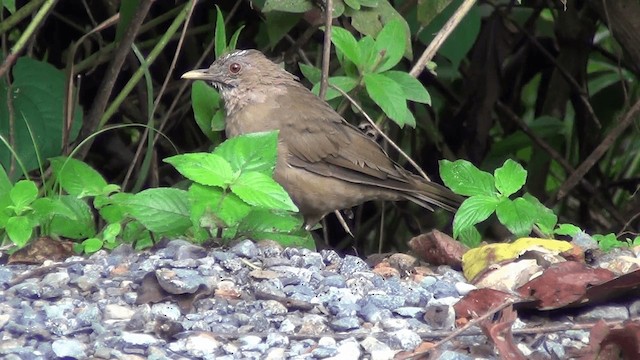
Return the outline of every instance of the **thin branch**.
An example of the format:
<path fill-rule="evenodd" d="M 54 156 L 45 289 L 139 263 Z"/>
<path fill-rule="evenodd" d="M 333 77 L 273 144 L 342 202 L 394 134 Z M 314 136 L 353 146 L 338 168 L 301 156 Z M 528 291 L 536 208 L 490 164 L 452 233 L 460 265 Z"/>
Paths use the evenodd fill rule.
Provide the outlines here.
<path fill-rule="evenodd" d="M 436 53 L 448 37 L 476 2 L 476 0 L 465 0 L 449 19 L 424 51 L 421 56 L 411 70 L 410 73 L 413 77 L 418 77 L 425 67 L 428 62 L 432 60 Z"/>
<path fill-rule="evenodd" d="M 319 97 L 324 100 L 328 86 L 329 70 L 330 63 L 331 41 L 332 24 L 333 2 L 332 0 L 325 0 L 325 28 L 323 50 L 321 80 L 319 92 Z"/>
<path fill-rule="evenodd" d="M 128 54 L 140 28 L 154 0 L 142 0 L 132 18 L 129 26 L 123 36 L 110 64 L 106 71 L 90 111 L 86 117 L 82 130 L 78 137 L 79 142 L 88 138 L 91 133 L 95 131 L 106 108 L 110 96 L 125 59 Z M 90 147 L 90 142 L 78 152 L 78 158 L 84 158 L 88 152 Z"/>
<path fill-rule="evenodd" d="M 383 132 L 364 110 L 354 99 L 341 89 L 335 86 L 331 85 L 330 86 L 342 94 L 346 99 L 350 101 L 357 110 L 360 111 L 367 120 L 385 140 L 405 158 L 426 180 L 430 181 L 430 179 L 417 163 L 412 159 L 398 146 Z"/>
<path fill-rule="evenodd" d="M 629 127 L 640 112 L 640 98 L 627 112 L 622 119 L 610 132 L 594 150 L 582 163 L 567 179 L 560 187 L 557 193 L 557 199 L 559 200 L 566 196 L 571 190 L 596 163 L 613 144 L 624 131 Z"/>

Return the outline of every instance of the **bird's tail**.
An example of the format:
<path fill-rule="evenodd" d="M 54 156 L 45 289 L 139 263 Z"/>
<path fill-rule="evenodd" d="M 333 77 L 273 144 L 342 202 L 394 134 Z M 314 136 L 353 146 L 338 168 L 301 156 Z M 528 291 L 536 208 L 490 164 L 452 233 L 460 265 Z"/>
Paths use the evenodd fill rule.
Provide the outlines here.
<path fill-rule="evenodd" d="M 427 181 L 420 179 L 413 179 L 415 190 L 404 194 L 407 199 L 425 208 L 433 210 L 433 205 L 454 213 L 465 199 L 461 196 L 454 193 L 449 189 L 441 185 L 431 181 Z"/>

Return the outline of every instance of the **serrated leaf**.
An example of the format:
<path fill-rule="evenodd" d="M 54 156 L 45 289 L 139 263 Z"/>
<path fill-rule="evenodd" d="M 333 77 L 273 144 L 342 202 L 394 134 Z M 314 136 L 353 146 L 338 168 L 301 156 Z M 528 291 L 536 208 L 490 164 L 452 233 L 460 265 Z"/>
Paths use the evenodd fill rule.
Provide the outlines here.
<path fill-rule="evenodd" d="M 272 174 L 277 158 L 278 131 L 251 133 L 238 136 L 229 139 L 214 149 L 213 153 L 222 157 L 228 161 L 233 171 L 238 172 L 255 171 L 262 172 L 266 174 Z"/>
<path fill-rule="evenodd" d="M 80 198 L 88 196 L 95 196 L 100 195 L 108 184 L 101 174 L 85 163 L 77 159 L 64 157 L 55 157 L 50 160 L 51 167 L 56 178 L 61 187 L 69 194 Z"/>
<path fill-rule="evenodd" d="M 383 29 L 378 34 L 376 37 L 376 48 L 378 55 L 382 57 L 382 60 L 374 71 L 381 73 L 394 67 L 402 58 L 407 44 L 403 41 L 399 41 L 399 39 L 403 39 L 407 37 L 407 31 L 405 28 L 403 20 L 397 19 L 392 19 L 384 25 Z"/>
<path fill-rule="evenodd" d="M 33 181 L 27 180 L 22 180 L 17 182 L 10 191 L 9 195 L 15 209 L 16 213 L 20 213 L 26 209 L 38 196 L 38 189 L 36 185 Z"/>
<path fill-rule="evenodd" d="M 367 7 L 357 11 L 347 8 L 344 15 L 351 17 L 351 23 L 354 28 L 364 35 L 376 36 L 382 29 L 384 24 L 396 19 L 402 22 L 405 29 L 404 37 L 405 47 L 405 56 L 410 59 L 413 57 L 409 25 L 401 14 L 390 4 L 388 0 L 379 0 L 377 7 Z M 400 42 L 400 39 L 395 40 Z"/>
<path fill-rule="evenodd" d="M 257 232 L 268 233 L 284 232 L 286 233 L 301 229 L 303 224 L 301 219 L 291 214 L 279 214 L 267 209 L 254 208 L 242 221 L 238 227 L 238 233 L 253 237 Z"/>
<path fill-rule="evenodd" d="M 31 205 L 34 211 L 34 215 L 42 222 L 52 218 L 57 215 L 68 219 L 72 221 L 77 220 L 76 215 L 61 199 L 56 197 L 57 198 L 40 198 L 35 200 Z"/>
<path fill-rule="evenodd" d="M 548 208 L 532 195 L 528 193 L 523 194 L 523 198 L 532 204 L 537 210 L 535 223 L 540 229 L 544 233 L 548 235 L 552 234 L 557 223 L 558 218 L 552 210 Z"/>
<path fill-rule="evenodd" d="M 191 225 L 189 210 L 188 195 L 186 191 L 172 188 L 155 188 L 146 190 L 134 195 L 127 203 L 127 208 L 133 217 L 139 221 L 148 229 L 153 232 L 171 235 L 183 234 Z"/>
<path fill-rule="evenodd" d="M 522 188 L 526 182 L 527 174 L 526 170 L 518 163 L 508 158 L 502 166 L 494 171 L 495 185 L 497 189 L 503 196 L 507 197 L 513 194 Z"/>
<path fill-rule="evenodd" d="M 381 74 L 391 79 L 400 85 L 403 90 L 405 98 L 412 101 L 431 105 L 431 98 L 426 89 L 419 80 L 415 78 L 406 72 L 389 70 Z"/>
<path fill-rule="evenodd" d="M 347 93 L 355 88 L 358 84 L 358 80 L 350 77 L 344 76 L 338 76 L 334 77 L 330 77 L 328 80 L 329 84 L 337 87 L 343 91 Z M 342 96 L 342 94 L 336 90 L 331 87 L 328 87 L 325 97 L 325 100 L 328 101 L 338 97 Z M 312 89 L 312 92 L 317 95 L 319 95 L 320 83 L 316 83 Z"/>
<path fill-rule="evenodd" d="M 313 2 L 310 0 L 266 0 L 262 11 L 266 13 L 272 11 L 280 11 L 294 13 L 303 13 L 313 9 Z"/>
<path fill-rule="evenodd" d="M 15 0 L 2 0 L 2 4 L 11 14 L 15 13 L 16 9 L 15 4 Z"/>
<path fill-rule="evenodd" d="M 491 196 L 477 195 L 468 198 L 463 202 L 454 217 L 453 225 L 454 239 L 459 236 L 460 232 L 470 227 L 487 219 L 496 209 L 501 200 Z"/>
<path fill-rule="evenodd" d="M 85 200 L 76 197 L 71 195 L 63 195 L 58 198 L 64 205 L 73 212 L 75 220 L 70 222 L 68 215 L 54 215 L 51 221 L 49 233 L 52 235 L 65 237 L 73 239 L 84 239 L 95 236 L 96 232 L 93 212 Z"/>
<path fill-rule="evenodd" d="M 193 223 L 207 228 L 218 227 L 227 227 L 236 226 L 251 210 L 251 206 L 246 203 L 233 193 L 225 192 L 218 188 L 209 187 L 198 184 L 193 184 L 188 191 L 191 207 L 191 218 Z"/>
<path fill-rule="evenodd" d="M 506 200 L 501 202 L 496 209 L 496 213 L 499 220 L 505 226 L 517 237 L 522 237 L 530 234 L 531 231 L 537 217 L 537 208 L 528 201 L 522 198 L 518 198 L 514 200 Z"/>
<path fill-rule="evenodd" d="M 163 160 L 174 166 L 182 175 L 191 180 L 198 183 L 211 186 L 225 187 L 234 180 L 235 175 L 228 161 L 216 154 L 204 153 L 191 153 L 187 154 L 173 156 Z"/>
<path fill-rule="evenodd" d="M 388 117 L 396 122 L 401 128 L 404 124 L 405 114 L 407 107 L 402 88 L 394 81 L 380 74 L 369 73 L 364 75 L 364 81 L 367 92 L 371 98 L 385 113 Z"/>
<path fill-rule="evenodd" d="M 338 27 L 332 27 L 331 41 L 339 52 L 341 52 L 343 55 L 357 66 L 359 67 L 362 65 L 362 61 L 360 57 L 360 53 L 357 40 L 355 38 L 350 32 L 342 28 Z"/>
<path fill-rule="evenodd" d="M 497 193 L 494 184 L 494 179 L 492 174 L 480 170 L 471 163 L 465 160 L 456 160 L 454 163 L 447 160 L 440 160 L 440 175 L 445 185 L 458 194 L 466 196 L 483 195 L 496 197 Z"/>
<path fill-rule="evenodd" d="M 482 236 L 475 226 L 470 226 L 465 229 L 461 230 L 459 234 L 459 240 L 465 245 L 470 248 L 474 248 L 480 245 L 482 240 Z"/>
<path fill-rule="evenodd" d="M 376 56 L 376 45 L 375 41 L 373 37 L 368 35 L 358 40 L 358 49 L 362 63 L 364 66 L 363 73 L 372 72 L 373 70 L 372 68 L 375 62 Z"/>
<path fill-rule="evenodd" d="M 5 229 L 10 239 L 15 245 L 19 247 L 23 247 L 29 240 L 33 232 L 33 225 L 32 220 L 25 216 L 13 216 L 8 219 Z"/>
<path fill-rule="evenodd" d="M 298 211 L 298 208 L 294 205 L 286 191 L 277 182 L 267 175 L 257 172 L 243 172 L 240 176 L 231 186 L 232 191 L 244 201 L 252 205 L 268 209 L 273 209 L 291 211 Z"/>

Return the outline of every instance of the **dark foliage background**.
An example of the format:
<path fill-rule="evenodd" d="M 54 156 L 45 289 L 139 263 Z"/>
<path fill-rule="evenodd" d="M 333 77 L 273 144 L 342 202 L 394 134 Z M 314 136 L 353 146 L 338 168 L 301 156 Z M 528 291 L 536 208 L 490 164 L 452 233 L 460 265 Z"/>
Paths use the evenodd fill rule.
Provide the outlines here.
<path fill-rule="evenodd" d="M 431 93 L 432 106 L 408 103 L 418 126 L 401 128 L 387 119 L 359 87 L 352 92 L 395 142 L 408 152 L 428 173 L 438 180 L 438 160 L 463 158 L 490 172 L 510 157 L 522 163 L 529 172 L 526 190 L 557 211 L 562 222 L 571 222 L 593 233 L 638 234 L 640 201 L 636 193 L 640 180 L 640 140 L 637 116 L 637 79 L 640 68 L 640 3 L 633 0 L 609 1 L 553 1 L 477 1 L 435 56 L 436 72 L 424 71 L 417 77 Z M 192 119 L 189 83 L 178 78 L 187 70 L 204 67 L 214 60 L 213 44 L 217 4 L 223 12 L 228 36 L 244 25 L 237 48 L 259 48 L 305 81 L 296 63 L 305 62 L 320 67 L 323 47 L 323 16 L 320 1 L 219 1 L 179 2 L 143 0 L 123 2 L 104 0 L 16 1 L 13 13 L 11 1 L 4 0 L 0 30 L 2 45 L 1 88 L 5 104 L 0 108 L 0 130 L 9 143 L 15 145 L 18 137 L 11 135 L 21 121 L 19 109 L 7 101 L 19 80 L 15 70 L 23 56 L 45 62 L 63 71 L 65 81 L 74 83 L 73 97 L 59 88 L 67 104 L 83 114 L 75 126 L 63 126 L 56 137 L 49 129 L 36 139 L 40 147 L 55 138 L 54 149 L 47 157 L 70 152 L 85 139 L 103 129 L 120 124 L 147 124 L 166 135 L 148 138 L 143 126 L 127 126 L 102 132 L 81 147 L 75 156 L 86 160 L 113 183 L 122 184 L 126 191 L 177 184 L 181 177 L 161 159 L 179 153 L 209 150 L 213 145 Z M 409 72 L 432 39 L 463 1 L 391 0 L 334 0 L 334 5 L 346 9 L 332 24 L 350 30 L 357 38 L 390 20 L 391 12 L 383 6 L 391 6 L 409 27 L 411 50 L 396 69 Z M 349 222 L 356 230 L 357 247 L 366 252 L 374 250 L 383 230 L 384 249 L 403 248 L 408 235 L 434 227 L 447 228 L 447 214 L 433 215 L 404 204 L 368 205 L 355 210 Z M 156 47 L 157 56 L 149 64 L 155 108 L 150 108 L 144 77 L 131 85 L 130 93 L 122 92 L 141 64 L 130 47 L 133 42 L 145 57 Z M 346 247 L 353 244 L 331 217 L 327 222 L 332 244 Z M 360 124 L 363 118 L 340 99 L 332 101 L 353 124 Z M 23 175 L 4 147 L 1 161 L 14 180 Z M 484 230 L 487 238 L 501 240 L 506 234 L 499 226 L 489 225 Z M 29 81 L 45 88 L 53 81 L 43 75 Z M 344 74 L 334 54 L 329 74 Z M 354 23 L 359 11 L 367 14 L 369 27 Z M 98 25 L 120 12 L 119 21 L 98 29 Z M 30 116 L 34 128 L 46 126 Z M 188 18 L 189 24 L 183 38 L 180 32 Z M 115 103 L 114 111 L 105 116 L 105 109 Z M 63 124 L 66 119 L 58 111 L 56 120 Z M 26 170 L 37 171 L 37 165 Z"/>

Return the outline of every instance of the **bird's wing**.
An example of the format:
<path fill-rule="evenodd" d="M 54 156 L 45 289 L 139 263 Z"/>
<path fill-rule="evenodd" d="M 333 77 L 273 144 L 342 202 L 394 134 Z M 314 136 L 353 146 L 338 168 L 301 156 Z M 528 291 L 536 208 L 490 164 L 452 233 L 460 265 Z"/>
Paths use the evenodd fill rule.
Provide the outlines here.
<path fill-rule="evenodd" d="M 313 96 L 306 99 L 306 111 L 295 114 L 287 114 L 281 117 L 281 139 L 285 141 L 289 154 L 288 163 L 292 166 L 303 168 L 321 175 L 336 177 L 349 181 L 359 183 L 378 184 L 383 179 L 392 188 L 405 188 L 406 179 L 396 164 L 391 161 L 379 145 L 359 130 L 348 123 L 327 104 L 318 100 L 315 95 L 308 93 Z M 398 180 L 397 184 L 391 184 L 388 180 Z"/>

